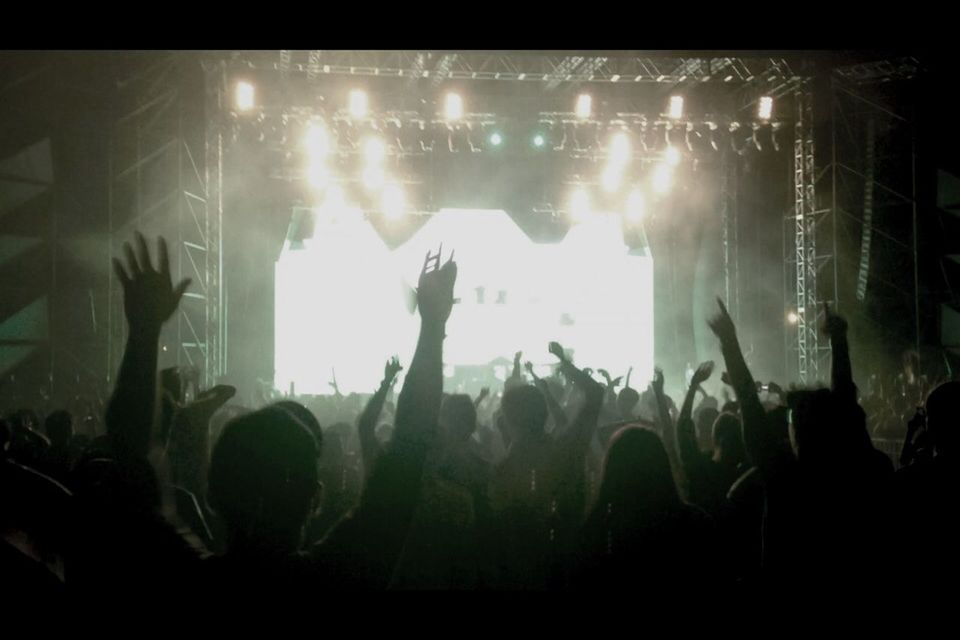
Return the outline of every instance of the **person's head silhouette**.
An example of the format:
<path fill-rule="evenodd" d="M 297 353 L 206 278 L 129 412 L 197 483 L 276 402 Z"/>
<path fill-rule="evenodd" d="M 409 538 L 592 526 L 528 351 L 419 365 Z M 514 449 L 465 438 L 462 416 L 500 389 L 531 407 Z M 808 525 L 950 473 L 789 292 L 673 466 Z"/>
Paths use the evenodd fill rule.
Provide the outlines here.
<path fill-rule="evenodd" d="M 477 423 L 476 409 L 470 396 L 463 394 L 453 394 L 445 397 L 441 406 L 439 417 L 439 423 L 454 442 L 460 442 L 469 439 L 476 429 Z"/>
<path fill-rule="evenodd" d="M 742 438 L 742 430 L 740 420 L 737 416 L 729 413 L 721 413 L 715 420 L 712 429 L 712 439 L 714 447 L 714 459 L 736 465 L 743 461 L 745 454 Z"/>
<path fill-rule="evenodd" d="M 643 427 L 627 426 L 618 431 L 613 437 L 605 459 L 598 503 L 599 509 L 609 504 L 622 513 L 632 512 L 637 515 L 677 505 L 680 500 L 665 448 L 659 436 L 651 430 Z"/>
<path fill-rule="evenodd" d="M 503 414 L 512 437 L 519 439 L 526 437 L 543 434 L 548 414 L 546 403 L 542 395 L 538 389 L 530 385 L 518 385 L 504 392 L 501 405 Z"/>
<path fill-rule="evenodd" d="M 212 453 L 209 477 L 209 497 L 211 505 L 222 518 L 228 530 L 228 550 L 243 549 L 272 553 L 291 553 L 301 545 L 305 522 L 314 508 L 319 495 L 317 467 L 318 443 L 307 427 L 284 408 L 272 406 L 234 419 L 226 425 Z"/>

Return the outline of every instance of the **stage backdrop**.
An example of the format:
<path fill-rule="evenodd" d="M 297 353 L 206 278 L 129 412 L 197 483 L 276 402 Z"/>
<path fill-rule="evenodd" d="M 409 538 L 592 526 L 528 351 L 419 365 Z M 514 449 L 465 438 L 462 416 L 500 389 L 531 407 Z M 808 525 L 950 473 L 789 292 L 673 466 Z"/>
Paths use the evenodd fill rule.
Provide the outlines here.
<path fill-rule="evenodd" d="M 633 386 L 645 384 L 653 372 L 653 264 L 648 254 L 628 251 L 616 215 L 598 215 L 572 227 L 561 243 L 535 244 L 503 210 L 443 210 L 436 214 L 406 242 L 391 252 L 373 227 L 356 211 L 333 218 L 319 214 L 313 238 L 294 248 L 286 245 L 276 265 L 275 384 L 278 390 L 309 394 L 330 394 L 334 374 L 341 392 L 371 393 L 378 386 L 386 359 L 396 354 L 406 366 L 413 354 L 419 321 L 411 307 L 411 296 L 428 250 L 435 253 L 442 243 L 444 261 L 454 249 L 459 271 L 455 295 L 459 299 L 448 324 L 444 355 L 445 375 L 456 377 L 458 369 L 500 363 L 500 372 L 518 350 L 544 373 L 556 361 L 547 351 L 547 342 L 557 340 L 573 352 L 574 360 L 583 367 L 607 368 L 614 377 L 634 368 Z"/>

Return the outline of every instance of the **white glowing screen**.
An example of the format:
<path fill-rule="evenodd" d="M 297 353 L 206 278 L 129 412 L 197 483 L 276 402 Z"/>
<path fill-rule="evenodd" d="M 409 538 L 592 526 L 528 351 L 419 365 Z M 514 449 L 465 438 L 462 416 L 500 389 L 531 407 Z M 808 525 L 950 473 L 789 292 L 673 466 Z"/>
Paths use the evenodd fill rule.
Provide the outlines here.
<path fill-rule="evenodd" d="M 608 369 L 615 377 L 634 367 L 634 380 L 650 379 L 653 368 L 653 266 L 649 255 L 629 255 L 617 216 L 597 215 L 573 226 L 563 241 L 552 244 L 534 243 L 505 212 L 489 210 L 443 210 L 434 215 L 415 235 L 394 251 L 388 250 L 373 227 L 360 216 L 341 216 L 340 224 L 317 222 L 315 236 L 300 249 L 285 248 L 276 265 L 276 326 L 275 381 L 277 389 L 287 391 L 292 382 L 297 393 L 328 394 L 334 370 L 341 393 L 372 393 L 378 386 L 386 359 L 395 354 L 409 366 L 420 321 L 408 306 L 408 287 L 415 287 L 426 251 L 436 252 L 442 242 L 444 260 L 453 249 L 459 270 L 455 294 L 458 300 L 447 327 L 443 361 L 449 367 L 486 365 L 522 350 L 525 359 L 542 366 L 556 362 L 547 351 L 548 342 L 555 339 L 574 352 L 574 360 L 582 366 Z"/>

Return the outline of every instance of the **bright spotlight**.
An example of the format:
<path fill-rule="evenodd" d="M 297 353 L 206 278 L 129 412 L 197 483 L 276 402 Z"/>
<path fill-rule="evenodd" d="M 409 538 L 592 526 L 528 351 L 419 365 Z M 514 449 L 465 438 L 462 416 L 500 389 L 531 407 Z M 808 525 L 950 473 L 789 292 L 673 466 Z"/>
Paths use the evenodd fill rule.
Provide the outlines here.
<path fill-rule="evenodd" d="M 622 173 L 622 167 L 612 164 L 604 170 L 601 179 L 601 183 L 605 192 L 610 193 L 616 192 L 621 187 Z"/>
<path fill-rule="evenodd" d="M 386 180 L 385 172 L 378 166 L 369 166 L 364 170 L 362 178 L 364 186 L 367 190 L 374 191 L 380 190 L 384 187 Z"/>
<path fill-rule="evenodd" d="M 463 116 L 463 103 L 462 98 L 459 94 L 453 93 L 446 94 L 444 111 L 446 120 L 460 120 Z"/>
<path fill-rule="evenodd" d="M 670 98 L 668 114 L 670 118 L 678 120 L 682 118 L 683 114 L 684 99 L 680 96 L 671 96 Z"/>
<path fill-rule="evenodd" d="M 681 161 L 681 153 L 676 147 L 672 146 L 668 146 L 665 152 L 665 159 L 667 163 L 671 166 L 678 166 Z"/>
<path fill-rule="evenodd" d="M 386 146 L 382 139 L 374 137 L 367 140 L 364 145 L 364 156 L 368 166 L 372 166 L 379 165 L 385 159 L 387 152 Z"/>
<path fill-rule="evenodd" d="M 311 123 L 307 131 L 305 139 L 305 145 L 309 154 L 312 163 L 316 163 L 325 158 L 329 155 L 331 148 L 329 135 L 325 126 L 321 123 Z"/>
<path fill-rule="evenodd" d="M 489 136 L 489 141 L 492 146 L 500 146 L 503 141 L 502 135 L 498 132 L 494 132 Z"/>
<path fill-rule="evenodd" d="M 381 206 L 385 217 L 392 220 L 400 218 L 403 214 L 405 203 L 404 193 L 399 185 L 393 183 L 386 186 L 381 197 Z"/>
<path fill-rule="evenodd" d="M 533 145 L 536 147 L 543 147 L 545 143 L 545 139 L 543 135 L 538 133 L 533 138 Z"/>
<path fill-rule="evenodd" d="M 585 119 L 589 118 L 591 115 L 592 99 L 589 94 L 580 94 L 577 99 L 575 113 L 578 118 Z"/>
<path fill-rule="evenodd" d="M 672 168 L 666 164 L 660 164 L 655 169 L 652 178 L 654 191 L 658 194 L 662 195 L 668 192 L 672 185 Z"/>
<path fill-rule="evenodd" d="M 589 213 L 590 204 L 589 197 L 585 188 L 581 187 L 577 187 L 572 193 L 570 203 L 570 210 L 574 220 L 581 221 L 585 219 Z"/>
<path fill-rule="evenodd" d="M 235 100 L 236 108 L 240 111 L 247 111 L 254 108 L 255 98 L 255 92 L 254 87 L 251 83 L 244 81 L 237 82 L 235 93 Z"/>
<path fill-rule="evenodd" d="M 788 323 L 794 325 L 798 323 L 799 317 L 797 313 L 791 310 L 787 315 L 787 319 Z"/>
<path fill-rule="evenodd" d="M 319 164 L 312 164 L 307 170 L 306 178 L 309 185 L 313 188 L 319 190 L 323 190 L 329 185 L 330 179 L 330 173 L 326 166 Z"/>
<path fill-rule="evenodd" d="M 764 120 L 768 120 L 772 117 L 773 97 L 765 96 L 760 98 L 758 105 L 758 118 Z"/>
<path fill-rule="evenodd" d="M 363 118 L 368 113 L 368 98 L 366 92 L 362 90 L 357 89 L 350 91 L 349 98 L 349 109 L 350 115 L 354 118 Z"/>
<path fill-rule="evenodd" d="M 639 222 L 643 217 L 645 210 L 645 204 L 642 191 L 637 187 L 628 196 L 626 208 L 626 216 L 629 221 L 634 222 Z"/>
<path fill-rule="evenodd" d="M 630 157 L 630 142 L 626 133 L 621 131 L 615 134 L 611 141 L 609 157 L 611 163 L 621 166 L 627 163 Z"/>
<path fill-rule="evenodd" d="M 330 212 L 338 213 L 344 209 L 346 205 L 345 195 L 341 186 L 336 184 L 331 184 L 326 191 L 323 208 Z"/>

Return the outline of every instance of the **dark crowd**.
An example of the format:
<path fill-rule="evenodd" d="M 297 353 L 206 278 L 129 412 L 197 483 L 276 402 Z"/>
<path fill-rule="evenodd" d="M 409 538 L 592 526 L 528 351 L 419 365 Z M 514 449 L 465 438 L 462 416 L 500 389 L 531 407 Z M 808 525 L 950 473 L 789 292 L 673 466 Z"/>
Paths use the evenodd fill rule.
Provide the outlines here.
<path fill-rule="evenodd" d="M 914 354 L 906 355 L 902 375 L 879 384 L 875 375 L 866 391 L 855 387 L 845 319 L 826 308 L 823 330 L 832 348 L 830 388 L 799 388 L 754 380 L 740 347 L 737 331 L 721 300 L 708 324 L 719 343 L 724 362 L 699 365 L 678 405 L 666 394 L 660 369 L 646 389 L 631 388 L 629 371 L 616 378 L 599 363 L 575 362 L 561 344 L 549 342 L 556 370 L 542 379 L 518 352 L 503 388 L 483 390 L 477 397 L 443 392 L 443 345 L 454 300 L 457 264 L 428 255 L 416 290 L 420 332 L 411 363 L 386 362 L 381 384 L 368 395 L 271 398 L 256 410 L 231 403 L 237 391 L 227 384 L 185 395 L 188 380 L 176 370 L 158 371 L 159 335 L 191 283 L 172 283 L 166 245 L 160 238 L 154 256 L 140 235 L 113 266 L 123 287 L 129 338 L 111 396 L 103 405 L 85 399 L 45 415 L 13 406 L 0 423 L 0 582 L 4 591 L 55 602 L 72 598 L 114 599 L 159 592 L 193 596 L 399 590 L 683 592 L 691 605 L 732 593 L 781 593 L 814 584 L 817 593 L 892 593 L 895 584 L 918 590 L 957 570 L 957 450 L 960 381 L 927 381 Z M 712 397 L 702 386 L 712 375 L 722 379 L 722 398 Z M 395 392 L 395 378 L 406 366 L 404 385 Z"/>

